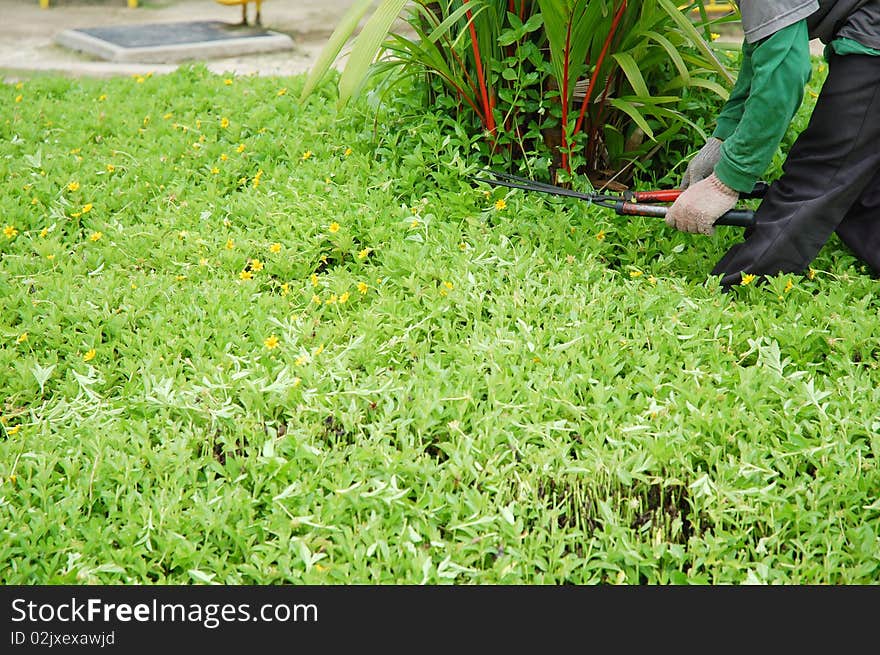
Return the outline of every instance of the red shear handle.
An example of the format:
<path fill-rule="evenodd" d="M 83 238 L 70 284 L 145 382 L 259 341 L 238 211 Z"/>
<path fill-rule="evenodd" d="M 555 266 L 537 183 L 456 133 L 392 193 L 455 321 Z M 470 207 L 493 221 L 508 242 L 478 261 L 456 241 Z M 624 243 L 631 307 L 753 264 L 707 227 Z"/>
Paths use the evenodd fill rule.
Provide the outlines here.
<path fill-rule="evenodd" d="M 614 210 L 621 215 L 632 215 L 654 217 L 660 218 L 665 217 L 668 210 L 667 206 L 660 206 L 632 203 L 620 201 L 615 204 Z M 715 221 L 714 225 L 728 225 L 742 227 L 748 227 L 754 225 L 754 212 L 750 210 L 731 210 L 724 214 Z"/>
<path fill-rule="evenodd" d="M 636 191 L 630 191 L 624 192 L 623 197 L 626 201 L 645 202 L 675 202 L 684 190 L 676 189 L 666 189 L 664 190 Z M 763 198 L 769 187 L 767 183 L 759 180 L 751 191 L 746 193 L 740 193 L 740 198 L 745 199 Z"/>
<path fill-rule="evenodd" d="M 633 192 L 627 195 L 627 199 L 639 202 L 673 202 L 681 195 L 682 191 L 678 189 L 672 189 L 668 190 L 662 190 Z"/>

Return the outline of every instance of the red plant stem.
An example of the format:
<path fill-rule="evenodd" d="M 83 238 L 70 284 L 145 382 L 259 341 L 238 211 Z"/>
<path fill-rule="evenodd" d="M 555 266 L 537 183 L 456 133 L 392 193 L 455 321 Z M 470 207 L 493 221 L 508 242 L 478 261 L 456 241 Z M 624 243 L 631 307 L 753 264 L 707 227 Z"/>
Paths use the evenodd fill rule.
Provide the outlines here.
<path fill-rule="evenodd" d="M 520 4 L 519 17 L 521 21 L 524 19 L 525 15 L 525 0 L 521 0 Z"/>
<path fill-rule="evenodd" d="M 485 114 L 485 119 L 484 124 L 488 131 L 494 136 L 496 129 L 494 118 L 489 98 L 489 93 L 485 79 L 475 27 L 472 18 L 472 13 L 469 8 L 466 13 L 468 20 L 470 34 L 480 88 Z M 463 0 L 464 4 L 468 4 L 470 0 Z"/>
<path fill-rule="evenodd" d="M 596 65 L 590 79 L 586 93 L 582 103 L 577 123 L 571 136 L 575 135 L 580 131 L 587 108 L 592 97 L 596 81 L 608 50 L 615 35 L 620 22 L 627 5 L 627 0 L 623 0 L 614 17 L 608 34 L 604 42 L 603 47 L 597 60 Z"/>

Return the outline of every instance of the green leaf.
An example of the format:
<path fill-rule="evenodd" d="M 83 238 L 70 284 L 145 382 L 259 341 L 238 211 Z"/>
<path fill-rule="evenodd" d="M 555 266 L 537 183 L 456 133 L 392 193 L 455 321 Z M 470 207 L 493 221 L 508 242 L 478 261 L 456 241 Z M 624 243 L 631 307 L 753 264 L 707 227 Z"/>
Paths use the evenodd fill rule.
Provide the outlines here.
<path fill-rule="evenodd" d="M 644 117 L 632 103 L 621 99 L 612 99 L 610 103 L 611 105 L 628 115 L 645 133 L 649 138 L 653 139 L 655 134 Z"/>
<path fill-rule="evenodd" d="M 727 68 L 720 62 L 711 48 L 699 33 L 689 18 L 670 0 L 657 0 L 667 13 L 677 24 L 689 39 L 692 44 L 700 50 L 700 51 L 718 72 L 732 85 L 734 80 Z"/>
<path fill-rule="evenodd" d="M 638 65 L 631 55 L 625 52 L 615 53 L 612 56 L 624 72 L 633 89 L 637 95 L 647 97 L 651 95 L 647 85 L 639 69 Z"/>
<path fill-rule="evenodd" d="M 355 39 L 353 46 L 339 83 L 339 94 L 338 106 L 344 106 L 360 89 L 366 81 L 369 68 L 376 58 L 381 46 L 393 24 L 399 17 L 404 7 L 409 0 L 385 0 L 374 12 Z"/>
<path fill-rule="evenodd" d="M 327 73 L 339 54 L 342 48 L 357 28 L 360 21 L 375 0 L 355 0 L 354 4 L 346 12 L 333 32 L 309 72 L 300 96 L 300 102 L 310 95 L 319 83 L 325 79 Z"/>

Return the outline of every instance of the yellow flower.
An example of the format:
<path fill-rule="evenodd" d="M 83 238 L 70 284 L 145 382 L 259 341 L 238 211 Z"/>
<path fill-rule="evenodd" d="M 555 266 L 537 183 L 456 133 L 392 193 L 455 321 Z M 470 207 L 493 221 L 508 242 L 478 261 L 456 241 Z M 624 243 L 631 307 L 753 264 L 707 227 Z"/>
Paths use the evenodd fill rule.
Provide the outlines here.
<path fill-rule="evenodd" d="M 225 249 L 230 250 L 234 249 L 235 245 L 233 239 L 229 238 L 226 243 L 225 245 Z"/>
<path fill-rule="evenodd" d="M 209 264 L 209 260 L 207 258 L 203 257 L 199 259 L 199 265 L 202 266 L 206 266 Z"/>
<path fill-rule="evenodd" d="M 228 128 L 229 124 L 230 124 L 229 119 L 225 117 L 222 117 L 220 123 L 221 128 L 224 128 L 222 129 Z"/>
<path fill-rule="evenodd" d="M 643 275 L 643 272 L 638 270 L 634 270 L 629 272 L 629 274 L 631 278 L 635 278 L 639 277 Z"/>
<path fill-rule="evenodd" d="M 318 304 L 319 305 L 322 303 L 321 298 L 317 294 L 313 294 L 311 300 L 314 304 Z"/>
<path fill-rule="evenodd" d="M 250 270 L 259 272 L 263 270 L 264 264 L 260 260 L 251 260 L 250 265 Z"/>
<path fill-rule="evenodd" d="M 418 219 L 413 219 L 410 224 L 410 228 L 413 229 L 418 227 L 419 226 L 419 222 Z"/>
<path fill-rule="evenodd" d="M 242 153 L 246 148 L 245 144 L 240 144 L 236 149 L 238 153 Z"/>
<path fill-rule="evenodd" d="M 182 281 L 186 279 L 186 275 L 180 274 L 179 274 L 175 276 L 175 280 L 179 282 L 180 281 Z"/>
<path fill-rule="evenodd" d="M 263 343 L 267 349 L 273 349 L 277 347 L 279 343 L 279 339 L 275 335 L 271 335 L 271 336 L 265 339 Z"/>
<path fill-rule="evenodd" d="M 87 213 L 91 211 L 93 207 L 93 203 L 86 203 L 82 208 L 82 213 Z"/>
<path fill-rule="evenodd" d="M 352 148 L 349 147 L 348 146 L 344 152 L 344 156 L 346 156 L 346 157 L 352 154 Z"/>
<path fill-rule="evenodd" d="M 309 361 L 309 357 L 306 353 L 306 355 L 302 355 L 298 357 L 295 361 L 295 365 L 300 366 L 308 362 Z"/>
<path fill-rule="evenodd" d="M 596 239 L 600 241 L 604 240 L 606 236 L 606 235 L 604 230 L 600 230 L 600 232 L 596 235 Z"/>
<path fill-rule="evenodd" d="M 16 104 L 17 103 L 19 103 L 22 101 L 23 97 L 23 95 L 22 94 L 18 94 L 15 99 Z"/>
<path fill-rule="evenodd" d="M 358 252 L 358 258 L 363 259 L 367 257 L 372 251 L 372 248 L 368 247 L 367 247 Z"/>
<path fill-rule="evenodd" d="M 88 362 L 95 358 L 96 354 L 96 350 L 93 348 L 84 353 L 82 357 L 84 362 Z"/>
<path fill-rule="evenodd" d="M 171 118 L 174 115 L 170 112 L 167 113 L 163 115 L 163 119 L 167 120 Z"/>
<path fill-rule="evenodd" d="M 18 235 L 18 230 L 14 226 L 10 225 L 6 225 L 3 231 L 4 235 L 8 240 L 13 238 Z"/>
<path fill-rule="evenodd" d="M 260 179 L 263 175 L 263 171 L 259 170 L 255 176 L 253 180 L 253 186 L 254 188 L 258 187 L 260 183 Z"/>
<path fill-rule="evenodd" d="M 336 223 L 335 221 L 330 224 L 328 228 L 329 232 L 334 233 L 338 232 L 340 228 L 340 226 L 337 221 Z"/>
<path fill-rule="evenodd" d="M 79 190 L 80 186 L 79 182 L 75 181 L 71 181 L 67 186 L 67 190 L 74 192 L 78 190 Z"/>
<path fill-rule="evenodd" d="M 7 427 L 7 432 L 9 435 L 13 435 L 17 434 L 20 430 L 21 426 L 20 425 L 16 425 L 16 426 L 8 428 Z M 14 476 L 10 476 L 10 482 L 14 482 L 15 480 L 15 476 L 13 475 Z"/>
<path fill-rule="evenodd" d="M 215 175 L 220 173 L 219 168 L 216 167 L 216 166 L 211 168 L 210 172 Z"/>
<path fill-rule="evenodd" d="M 744 285 L 748 285 L 753 282 L 756 278 L 756 276 L 752 274 L 743 274 L 742 277 L 741 284 Z"/>
<path fill-rule="evenodd" d="M 112 164 L 107 164 L 106 167 L 107 172 L 111 173 L 115 171 L 115 166 Z"/>
<path fill-rule="evenodd" d="M 324 344 L 321 344 L 313 351 L 313 355 L 318 355 L 322 353 L 324 349 Z"/>
<path fill-rule="evenodd" d="M 145 77 L 139 75 L 134 79 L 136 79 L 136 83 L 141 84 L 145 82 Z"/>
<path fill-rule="evenodd" d="M 717 40 L 722 35 L 712 32 L 714 33 L 710 33 L 711 40 Z"/>
<path fill-rule="evenodd" d="M 350 297 L 350 293 L 347 291 L 340 295 L 339 299 L 339 303 L 342 304 L 346 303 L 347 301 Z"/>
<path fill-rule="evenodd" d="M 325 304 L 330 305 L 336 304 L 338 297 L 336 294 L 331 294 L 331 295 L 325 302 Z"/>
<path fill-rule="evenodd" d="M 278 253 L 280 252 L 282 247 L 280 243 L 277 242 L 273 243 L 269 246 L 269 251 L 272 253 Z"/>
<path fill-rule="evenodd" d="M 293 380 L 292 385 L 294 388 L 298 387 L 301 383 L 301 378 L 297 377 L 296 376 Z"/>
<path fill-rule="evenodd" d="M 791 291 L 794 285 L 792 280 L 789 278 L 784 289 L 784 292 L 787 293 Z"/>
<path fill-rule="evenodd" d="M 810 266 L 808 273 L 808 279 L 812 280 L 814 279 L 816 275 L 816 271 L 811 267 Z"/>
<path fill-rule="evenodd" d="M 444 281 L 443 284 L 448 290 L 452 290 L 454 287 L 453 283 L 446 281 Z"/>
<path fill-rule="evenodd" d="M 318 276 L 316 273 L 312 273 L 310 277 L 310 281 L 313 287 L 317 287 L 318 285 Z"/>
<path fill-rule="evenodd" d="M 357 286 L 358 291 L 362 294 L 366 294 L 369 288 L 367 284 L 363 282 L 359 282 Z"/>
<path fill-rule="evenodd" d="M 228 86 L 228 85 L 232 85 L 233 81 L 231 78 L 228 78 L 224 79 L 224 84 Z"/>
<path fill-rule="evenodd" d="M 28 341 L 28 334 L 29 333 L 25 332 L 18 337 L 17 336 L 16 342 L 19 344 L 24 343 L 22 342 Z"/>
<path fill-rule="evenodd" d="M 312 153 L 313 154 L 311 150 L 306 150 L 301 156 L 301 160 L 305 161 L 306 160 L 312 157 Z"/>
<path fill-rule="evenodd" d="M 282 283 L 280 287 L 282 296 L 287 295 L 289 292 L 289 283 L 285 282 L 286 283 Z"/>
<path fill-rule="evenodd" d="M 228 156 L 226 153 L 222 153 L 220 156 L 220 160 L 222 161 L 226 161 L 228 160 Z"/>
<path fill-rule="evenodd" d="M 499 198 L 494 204 L 495 209 L 500 211 L 501 210 L 505 209 L 507 206 L 506 202 L 504 198 Z"/>
<path fill-rule="evenodd" d="M 89 240 L 93 242 L 96 242 L 101 239 L 103 235 L 101 231 L 97 231 L 95 232 L 94 232 L 90 235 Z"/>
<path fill-rule="evenodd" d="M 648 280 L 652 285 L 657 283 L 657 278 L 652 275 L 653 276 L 649 276 Z"/>
<path fill-rule="evenodd" d="M 47 254 L 46 256 L 47 260 L 49 260 L 51 261 L 55 259 L 55 254 Z"/>
<path fill-rule="evenodd" d="M 287 91 L 287 89 L 286 88 L 282 88 L 277 92 L 277 96 L 282 96 L 286 95 Z"/>
<path fill-rule="evenodd" d="M 239 278 L 242 280 L 249 280 L 253 278 L 253 274 L 251 271 L 247 270 L 242 270 L 239 274 Z"/>

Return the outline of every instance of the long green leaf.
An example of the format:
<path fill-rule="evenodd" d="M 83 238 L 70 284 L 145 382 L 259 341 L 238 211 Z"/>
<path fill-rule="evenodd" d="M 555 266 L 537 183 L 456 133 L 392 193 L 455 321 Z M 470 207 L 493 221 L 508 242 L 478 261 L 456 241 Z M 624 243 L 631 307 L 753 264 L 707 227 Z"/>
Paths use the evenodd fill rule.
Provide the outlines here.
<path fill-rule="evenodd" d="M 300 101 L 304 100 L 324 78 L 345 44 L 355 31 L 360 21 L 375 0 L 355 0 L 355 2 L 343 16 L 340 22 L 334 30 L 309 72 L 300 96 Z"/>
<path fill-rule="evenodd" d="M 657 42 L 665 51 L 679 72 L 683 79 L 687 79 L 690 74 L 686 64 L 678 51 L 672 43 L 664 36 L 652 30 L 645 32 L 644 36 Z"/>
<path fill-rule="evenodd" d="M 638 65 L 631 55 L 625 52 L 611 54 L 624 73 L 637 95 L 646 97 L 651 95 L 647 85 L 639 69 Z"/>
<path fill-rule="evenodd" d="M 721 63 L 707 43 L 699 33 L 689 18 L 670 0 L 657 0 L 668 14 L 688 37 L 692 44 L 699 49 L 702 54 L 706 57 L 715 69 L 732 85 L 735 81 L 727 68 Z"/>
<path fill-rule="evenodd" d="M 610 104 L 617 109 L 627 114 L 645 133 L 649 138 L 654 139 L 654 133 L 641 112 L 631 103 L 621 99 L 611 99 Z"/>
<path fill-rule="evenodd" d="M 360 89 L 367 79 L 369 68 L 375 59 L 394 22 L 399 18 L 404 7 L 409 0 L 384 0 L 368 20 L 356 38 L 347 62 L 342 73 L 339 85 L 340 94 L 338 102 L 339 106 L 345 105 Z"/>

